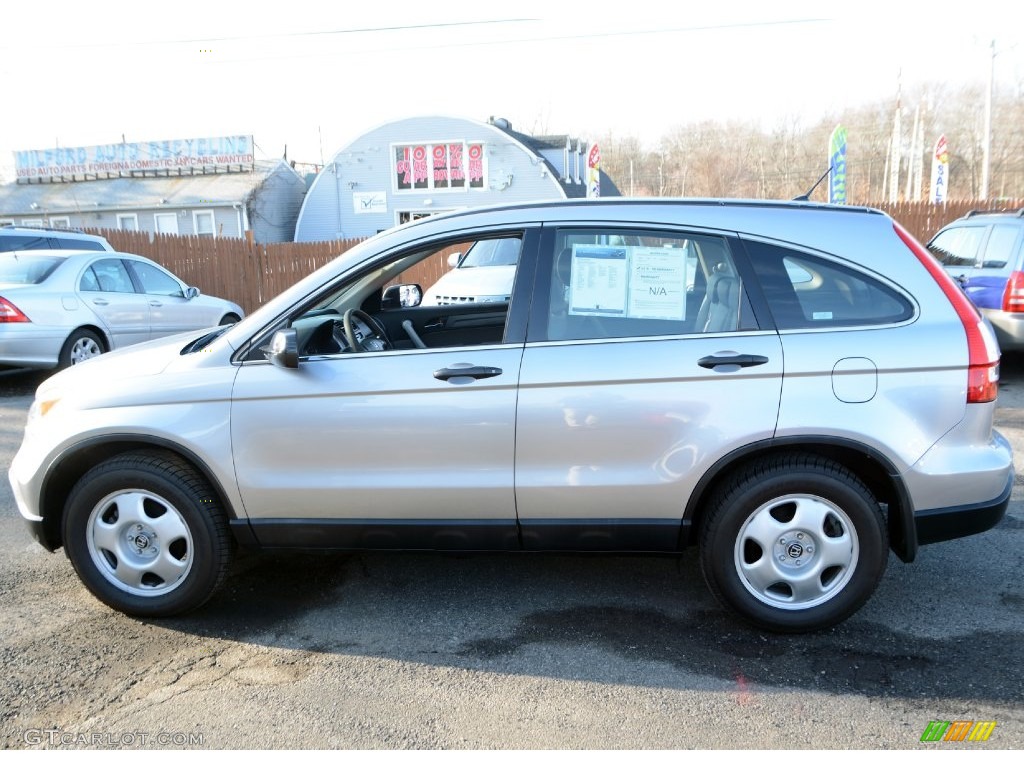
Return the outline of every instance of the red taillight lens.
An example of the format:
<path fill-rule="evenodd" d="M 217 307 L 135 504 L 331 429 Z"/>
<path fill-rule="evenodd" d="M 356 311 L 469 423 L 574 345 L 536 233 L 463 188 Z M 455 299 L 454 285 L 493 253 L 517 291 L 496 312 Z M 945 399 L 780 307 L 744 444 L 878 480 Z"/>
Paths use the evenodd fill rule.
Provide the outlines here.
<path fill-rule="evenodd" d="M 999 350 L 993 334 L 974 305 L 963 291 L 941 267 L 937 261 L 899 224 L 894 222 L 895 232 L 930 273 L 955 309 L 962 323 L 967 337 L 969 357 L 967 403 L 981 403 L 994 401 L 998 393 L 999 367 Z"/>
<path fill-rule="evenodd" d="M 0 296 L 0 323 L 30 322 L 28 318 L 13 304 Z"/>
<path fill-rule="evenodd" d="M 1024 312 L 1024 272 L 1018 271 L 1014 271 L 1010 276 L 1005 289 L 1002 300 L 1002 310 L 1008 312 Z"/>

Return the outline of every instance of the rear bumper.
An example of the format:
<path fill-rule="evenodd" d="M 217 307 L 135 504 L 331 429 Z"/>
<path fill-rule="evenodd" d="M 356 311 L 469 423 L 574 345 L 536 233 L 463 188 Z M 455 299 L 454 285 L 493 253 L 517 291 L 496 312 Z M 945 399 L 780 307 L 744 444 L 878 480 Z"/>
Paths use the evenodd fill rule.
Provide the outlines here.
<path fill-rule="evenodd" d="M 1017 351 L 1024 350 L 1024 313 L 1006 312 L 1000 309 L 994 309 L 982 308 L 982 313 L 990 322 L 996 334 L 1001 351 Z"/>
<path fill-rule="evenodd" d="M 0 364 L 29 368 L 50 369 L 57 366 L 60 351 L 67 334 L 62 335 L 56 330 L 42 329 L 30 323 L 5 323 L 6 328 L 0 329 Z"/>
<path fill-rule="evenodd" d="M 1011 474 L 1002 493 L 996 498 L 984 503 L 916 511 L 913 516 L 918 545 L 922 545 L 955 539 L 987 531 L 997 525 L 1003 518 L 1010 500 L 1014 478 Z"/>

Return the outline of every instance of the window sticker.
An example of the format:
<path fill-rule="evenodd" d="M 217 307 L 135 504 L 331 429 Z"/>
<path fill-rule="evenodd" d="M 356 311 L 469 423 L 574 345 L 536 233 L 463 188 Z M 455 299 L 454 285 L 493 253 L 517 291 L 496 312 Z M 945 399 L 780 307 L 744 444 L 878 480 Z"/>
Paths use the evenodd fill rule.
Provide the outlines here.
<path fill-rule="evenodd" d="M 620 317 L 626 314 L 628 265 L 627 249 L 622 247 L 583 245 L 573 245 L 569 311 L 569 315 L 592 315 Z"/>
<path fill-rule="evenodd" d="M 685 250 L 667 247 L 610 246 L 575 244 L 572 251 L 569 314 L 646 319 L 681 320 L 685 319 L 686 277 Z"/>
<path fill-rule="evenodd" d="M 636 247 L 630 248 L 629 299 L 627 316 L 637 318 L 681 321 L 685 319 L 686 275 L 684 252 L 673 248 Z"/>

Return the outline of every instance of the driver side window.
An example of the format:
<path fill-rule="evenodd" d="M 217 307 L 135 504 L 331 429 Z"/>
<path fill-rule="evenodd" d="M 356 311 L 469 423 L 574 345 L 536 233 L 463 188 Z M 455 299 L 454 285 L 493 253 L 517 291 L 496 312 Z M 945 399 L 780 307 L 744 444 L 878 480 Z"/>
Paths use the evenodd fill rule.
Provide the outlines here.
<path fill-rule="evenodd" d="M 501 231 L 455 241 L 449 239 L 412 252 L 402 252 L 390 260 L 349 278 L 298 312 L 286 325 L 296 331 L 297 350 L 300 358 L 410 350 L 505 344 L 514 287 L 524 240 L 523 231 Z M 259 347 L 265 354 L 269 348 L 269 339 Z"/>

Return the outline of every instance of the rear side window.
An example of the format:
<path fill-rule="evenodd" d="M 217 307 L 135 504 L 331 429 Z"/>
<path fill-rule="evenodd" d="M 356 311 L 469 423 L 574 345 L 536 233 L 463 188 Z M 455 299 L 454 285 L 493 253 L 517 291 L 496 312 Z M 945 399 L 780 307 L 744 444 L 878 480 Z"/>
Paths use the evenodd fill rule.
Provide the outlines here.
<path fill-rule="evenodd" d="M 6 235 L 0 234 L 0 251 L 7 252 L 19 250 L 25 250 L 48 249 L 52 248 L 49 242 L 49 238 L 44 235 Z"/>
<path fill-rule="evenodd" d="M 903 321 L 913 316 L 914 308 L 908 299 L 878 280 L 851 267 L 780 246 L 749 240 L 746 244 L 755 271 L 760 280 L 771 312 L 779 329 L 804 329 L 822 327 L 877 325 Z"/>
<path fill-rule="evenodd" d="M 943 266 L 950 267 L 973 267 L 976 263 L 981 243 L 985 233 L 985 226 L 958 226 L 941 232 L 928 244 L 928 249 Z"/>
<path fill-rule="evenodd" d="M 91 240 L 85 240 L 66 238 L 54 238 L 52 247 L 62 249 L 68 249 L 94 251 L 101 251 L 106 250 L 101 243 Z"/>
<path fill-rule="evenodd" d="M 120 259 L 103 259 L 95 263 L 84 273 L 80 282 L 80 289 L 84 291 L 95 291 L 125 293 L 131 293 L 135 292 L 133 284 L 129 275 Z"/>
<path fill-rule="evenodd" d="M 757 328 L 746 293 L 727 241 L 719 237 L 636 230 L 593 229 L 559 230 L 543 274 L 548 286 L 549 310 L 542 335 L 536 326 L 531 329 L 531 340 L 573 340 L 684 335 L 706 333 L 726 333 Z"/>

